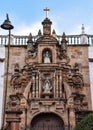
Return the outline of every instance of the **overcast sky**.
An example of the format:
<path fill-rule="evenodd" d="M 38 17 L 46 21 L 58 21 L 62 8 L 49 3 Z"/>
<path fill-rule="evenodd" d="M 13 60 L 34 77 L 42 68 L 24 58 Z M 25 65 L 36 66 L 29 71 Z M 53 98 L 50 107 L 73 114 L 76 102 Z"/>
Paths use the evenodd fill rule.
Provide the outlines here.
<path fill-rule="evenodd" d="M 45 18 L 45 12 L 42 10 L 47 7 L 50 9 L 50 10 L 48 14 L 49 19 L 52 21 L 52 29 L 55 29 L 56 33 L 61 35 L 64 31 L 67 34 L 80 34 L 81 32 L 81 25 L 84 24 L 85 28 L 85 32 L 88 34 L 93 34 L 93 0 L 0 0 L 0 24 L 2 24 L 6 17 L 6 13 L 8 13 L 11 21 L 14 26 L 14 29 L 12 30 L 12 34 L 17 35 L 29 35 L 31 31 L 32 35 L 37 35 L 39 29 L 43 30 L 42 29 L 41 23 Z M 7 34 L 8 32 L 1 29 L 0 30 L 0 35 Z M 1 76 L 3 72 L 0 69 L 1 74 L 0 74 Z M 2 90 L 0 88 L 0 96 Z M 0 87 L 2 86 L 1 84 Z M 0 101 L 1 103 L 1 99 Z"/>

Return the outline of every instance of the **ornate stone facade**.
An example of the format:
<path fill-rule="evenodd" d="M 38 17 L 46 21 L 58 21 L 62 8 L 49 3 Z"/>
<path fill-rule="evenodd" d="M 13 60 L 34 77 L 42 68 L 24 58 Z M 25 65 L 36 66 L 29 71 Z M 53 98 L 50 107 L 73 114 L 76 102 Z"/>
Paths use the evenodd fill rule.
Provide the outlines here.
<path fill-rule="evenodd" d="M 19 130 L 29 130 L 33 128 L 36 130 L 37 126 L 40 127 L 40 130 L 49 130 L 47 129 L 55 130 L 55 127 L 60 127 L 65 130 L 68 126 L 71 129 L 73 129 L 76 123 L 76 118 L 75 111 L 84 111 L 91 110 L 91 103 L 90 90 L 89 77 L 88 54 L 88 45 L 67 45 L 67 41 L 65 33 L 63 33 L 61 43 L 60 43 L 56 37 L 56 34 L 51 34 L 51 25 L 52 23 L 49 18 L 45 18 L 42 23 L 43 27 L 43 35 L 39 29 L 37 41 L 34 41 L 31 32 L 28 38 L 27 46 L 13 47 L 12 45 L 10 48 L 10 67 L 9 69 L 12 74 L 10 78 L 8 91 L 7 108 L 6 115 L 7 113 L 6 121 L 11 123 L 11 116 L 13 115 L 14 122 L 20 122 L 20 127 L 15 127 L 16 123 L 12 128 L 14 127 Z M 16 118 L 16 114 L 11 115 L 11 112 L 20 113 Z M 21 122 L 19 121 L 21 117 Z"/>

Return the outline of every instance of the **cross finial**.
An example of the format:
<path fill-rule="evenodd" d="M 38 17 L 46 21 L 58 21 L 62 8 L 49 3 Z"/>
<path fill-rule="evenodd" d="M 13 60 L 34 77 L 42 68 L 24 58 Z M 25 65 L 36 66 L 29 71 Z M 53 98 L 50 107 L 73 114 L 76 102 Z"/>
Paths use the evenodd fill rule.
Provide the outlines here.
<path fill-rule="evenodd" d="M 44 10 L 45 12 L 46 10 L 46 19 L 48 16 L 48 11 L 49 11 L 51 10 L 46 7 Z"/>

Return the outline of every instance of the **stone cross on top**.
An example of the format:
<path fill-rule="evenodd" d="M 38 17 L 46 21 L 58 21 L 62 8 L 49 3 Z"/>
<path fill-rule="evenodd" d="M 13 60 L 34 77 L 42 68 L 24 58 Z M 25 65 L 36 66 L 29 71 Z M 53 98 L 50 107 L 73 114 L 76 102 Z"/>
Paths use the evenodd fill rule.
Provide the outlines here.
<path fill-rule="evenodd" d="M 46 10 L 46 18 L 48 18 L 48 11 L 49 11 L 51 10 L 46 7 L 44 10 L 45 12 Z"/>

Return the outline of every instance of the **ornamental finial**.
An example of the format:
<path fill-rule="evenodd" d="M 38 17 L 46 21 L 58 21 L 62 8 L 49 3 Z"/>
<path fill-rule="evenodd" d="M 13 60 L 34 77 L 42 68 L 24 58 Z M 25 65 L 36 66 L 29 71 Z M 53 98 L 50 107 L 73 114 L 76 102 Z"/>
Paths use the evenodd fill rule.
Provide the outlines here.
<path fill-rule="evenodd" d="M 46 13 L 46 18 L 48 18 L 48 11 L 49 11 L 51 10 L 46 7 L 44 10 Z"/>

